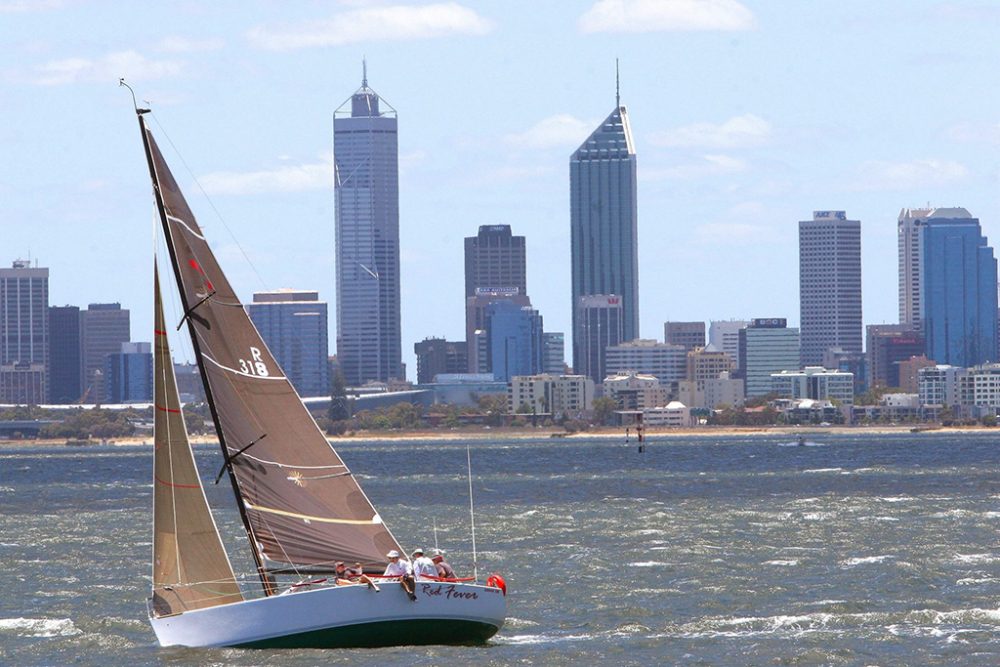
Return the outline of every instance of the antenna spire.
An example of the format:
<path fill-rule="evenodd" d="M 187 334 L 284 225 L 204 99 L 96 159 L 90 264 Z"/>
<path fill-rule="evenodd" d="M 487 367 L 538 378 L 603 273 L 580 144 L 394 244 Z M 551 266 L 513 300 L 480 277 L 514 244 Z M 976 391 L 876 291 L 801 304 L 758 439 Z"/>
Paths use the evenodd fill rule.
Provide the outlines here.
<path fill-rule="evenodd" d="M 363 75 L 362 88 L 368 88 L 367 75 L 367 70 L 366 59 L 363 55 Z"/>
<path fill-rule="evenodd" d="M 620 59 L 616 58 L 616 107 L 620 107 L 620 88 L 619 65 L 619 60 Z"/>

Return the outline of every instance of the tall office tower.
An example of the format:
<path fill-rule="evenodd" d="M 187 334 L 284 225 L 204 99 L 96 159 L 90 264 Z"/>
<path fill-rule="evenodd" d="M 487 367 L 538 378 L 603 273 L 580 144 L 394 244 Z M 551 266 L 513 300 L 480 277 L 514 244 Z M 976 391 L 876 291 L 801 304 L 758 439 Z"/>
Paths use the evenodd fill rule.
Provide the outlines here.
<path fill-rule="evenodd" d="M 585 314 L 581 308 L 581 298 L 600 295 L 616 295 L 621 305 L 621 341 L 634 340 L 639 334 L 636 154 L 626 107 L 616 98 L 616 108 L 571 156 L 570 167 L 573 363 L 576 372 L 588 375 L 599 383 L 603 381 L 603 374 L 598 375 L 594 361 L 585 357 L 592 352 L 585 341 Z"/>
<path fill-rule="evenodd" d="M 706 343 L 705 322 L 666 322 L 664 325 L 664 338 L 665 342 L 671 344 L 682 345 L 689 351 L 698 347 L 704 347 Z"/>
<path fill-rule="evenodd" d="M 884 387 L 889 388 L 900 387 L 899 363 L 915 356 L 923 356 L 926 344 L 922 335 L 904 324 L 892 324 L 888 325 L 867 325 L 866 330 L 866 374 L 867 388 Z"/>
<path fill-rule="evenodd" d="M 107 355 L 120 353 L 122 343 L 130 342 L 130 310 L 122 309 L 120 303 L 105 303 L 103 304 L 89 304 L 88 309 L 80 311 L 80 321 L 82 386 L 81 403 L 105 403 L 105 367 Z"/>
<path fill-rule="evenodd" d="M 556 375 L 562 375 L 566 373 L 565 362 L 565 353 L 564 332 L 543 332 L 543 364 L 542 373 Z"/>
<path fill-rule="evenodd" d="M 509 225 L 484 225 L 479 227 L 477 236 L 465 237 L 465 298 L 475 296 L 478 289 L 503 290 L 518 294 L 526 294 L 526 248 L 524 236 L 513 236 Z"/>
<path fill-rule="evenodd" d="M 772 391 L 771 374 L 799 369 L 800 351 L 799 329 L 795 328 L 788 328 L 785 318 L 759 318 L 751 321 L 747 327 L 740 330 L 740 374 L 745 381 L 745 394 L 748 399 L 765 395 Z"/>
<path fill-rule="evenodd" d="M 9 269 L 0 269 L 0 402 L 37 405 L 46 401 L 48 397 L 49 332 L 48 319 L 48 284 L 49 272 L 48 268 L 32 267 L 26 260 L 16 260 Z"/>
<path fill-rule="evenodd" d="M 606 349 L 624 342 L 624 311 L 621 297 L 614 295 L 586 295 L 579 297 L 575 307 L 577 322 L 574 337 L 574 349 L 579 356 L 575 361 L 573 370 L 575 374 L 588 376 L 597 384 L 602 384 L 606 374 Z"/>
<path fill-rule="evenodd" d="M 487 353 L 490 363 L 489 370 L 498 381 L 509 381 L 511 377 L 518 375 L 534 375 L 540 373 L 542 368 L 542 343 L 543 321 L 539 313 L 528 306 L 520 306 L 509 300 L 492 302 L 486 309 L 487 324 L 486 329 Z"/>
<path fill-rule="evenodd" d="M 711 321 L 709 328 L 709 344 L 729 355 L 732 360 L 735 368 L 740 368 L 739 347 L 739 332 L 749 324 L 744 320 L 725 320 L 723 321 Z"/>
<path fill-rule="evenodd" d="M 927 219 L 935 210 L 930 208 L 905 208 L 900 211 L 897 226 L 899 323 L 917 331 L 921 330 L 921 317 L 922 309 L 920 231 Z"/>
<path fill-rule="evenodd" d="M 401 348 L 398 170 L 397 126 L 396 112 L 368 86 L 366 72 L 361 87 L 334 114 L 336 263 L 337 277 L 337 355 L 346 384 L 357 386 L 373 380 L 384 382 L 403 377 Z"/>
<path fill-rule="evenodd" d="M 487 309 L 491 304 L 502 301 L 511 302 L 521 307 L 532 307 L 528 296 L 520 292 L 516 287 L 503 288 L 477 287 L 474 295 L 466 298 L 466 333 L 468 364 L 468 373 L 490 373 L 490 360 L 482 354 L 483 349 L 483 337 L 488 334 Z"/>
<path fill-rule="evenodd" d="M 969 367 L 997 360 L 997 262 L 977 219 L 962 208 L 949 209 L 936 209 L 927 219 L 921 231 L 922 289 L 923 302 L 922 321 L 927 356 L 938 364 Z"/>
<path fill-rule="evenodd" d="M 848 353 L 862 354 L 863 339 L 861 267 L 861 221 L 847 219 L 845 211 L 815 211 L 812 220 L 799 221 L 801 366 L 818 366 L 822 364 L 825 351 L 831 348 L 839 348 Z"/>
<path fill-rule="evenodd" d="M 48 308 L 49 318 L 49 404 L 71 404 L 79 401 L 82 393 L 81 382 L 81 354 L 80 311 L 79 307 L 66 305 L 62 307 L 53 306 Z"/>
<path fill-rule="evenodd" d="M 283 371 L 300 396 L 329 396 L 331 389 L 328 362 L 328 318 L 327 302 L 319 300 L 317 291 L 286 289 L 254 293 L 253 302 L 245 305 L 248 314 Z"/>
<path fill-rule="evenodd" d="M 686 379 L 702 383 L 707 380 L 717 379 L 724 373 L 731 373 L 736 369 L 731 357 L 721 350 L 710 344 L 704 348 L 692 350 L 687 353 L 687 362 Z"/>
<path fill-rule="evenodd" d="M 477 236 L 465 238 L 465 293 L 467 354 L 470 365 L 469 372 L 476 372 L 474 366 L 481 365 L 474 338 L 474 331 L 485 329 L 484 309 L 492 300 L 513 298 L 522 305 L 531 306 L 526 291 L 526 250 L 525 237 L 512 235 L 510 225 L 485 225 L 479 227 Z"/>
<path fill-rule="evenodd" d="M 153 357 L 150 342 L 128 342 L 122 344 L 120 352 L 106 356 L 104 377 L 106 384 L 106 402 L 117 404 L 139 402 L 151 402 L 153 398 Z"/>
<path fill-rule="evenodd" d="M 465 341 L 449 341 L 438 338 L 428 338 L 413 345 L 417 360 L 417 383 L 422 384 L 432 383 L 438 374 L 463 374 L 467 372 L 468 365 L 467 352 L 468 348 Z"/>

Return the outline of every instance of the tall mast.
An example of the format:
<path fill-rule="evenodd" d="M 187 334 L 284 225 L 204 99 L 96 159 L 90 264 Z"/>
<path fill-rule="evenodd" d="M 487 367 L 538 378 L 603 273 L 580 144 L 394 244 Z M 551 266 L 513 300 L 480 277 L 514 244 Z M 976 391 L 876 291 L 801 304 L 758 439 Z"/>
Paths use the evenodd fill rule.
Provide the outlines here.
<path fill-rule="evenodd" d="M 238 490 L 238 484 L 229 457 L 219 416 L 214 401 L 201 353 L 192 318 L 187 318 L 188 331 L 191 339 L 213 421 L 226 464 L 232 490 L 235 496 L 242 522 L 247 533 L 255 563 L 265 594 L 270 596 L 276 592 L 273 581 L 268 577 L 258 546 L 254 531 L 247 515 L 243 499 Z M 174 273 L 185 314 L 191 311 L 180 276 L 180 271 L 163 201 L 152 153 L 143 116 L 149 110 L 136 107 L 136 111 L 153 186 L 154 195 Z"/>

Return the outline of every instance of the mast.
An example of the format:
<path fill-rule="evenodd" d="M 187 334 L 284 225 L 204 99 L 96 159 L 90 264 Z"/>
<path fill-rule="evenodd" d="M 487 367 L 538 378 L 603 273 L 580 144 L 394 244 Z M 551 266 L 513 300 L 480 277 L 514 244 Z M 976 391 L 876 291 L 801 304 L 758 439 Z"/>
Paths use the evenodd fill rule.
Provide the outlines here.
<path fill-rule="evenodd" d="M 265 595 L 273 595 L 276 591 L 274 583 L 267 574 L 252 525 L 249 520 L 243 498 L 239 492 L 238 486 L 226 445 L 223 431 L 202 357 L 200 347 L 192 319 L 187 317 L 188 329 L 206 394 L 206 398 L 223 455 L 230 482 L 247 536 Z M 150 110 L 136 107 L 136 111 L 154 192 L 154 196 L 161 221 L 175 279 L 177 283 L 182 306 L 185 313 L 191 313 L 191 307 L 187 300 L 179 269 L 176 253 L 167 219 L 161 192 L 143 115 Z"/>

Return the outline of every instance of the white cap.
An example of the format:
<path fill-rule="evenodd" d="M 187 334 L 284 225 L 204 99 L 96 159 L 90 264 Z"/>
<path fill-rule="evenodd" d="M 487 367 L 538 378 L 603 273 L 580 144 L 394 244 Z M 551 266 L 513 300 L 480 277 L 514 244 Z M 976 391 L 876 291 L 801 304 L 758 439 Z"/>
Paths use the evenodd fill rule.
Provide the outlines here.
<path fill-rule="evenodd" d="M 387 558 L 391 558 L 398 557 L 400 556 L 399 552 L 395 550 L 391 550 L 386 554 Z"/>

